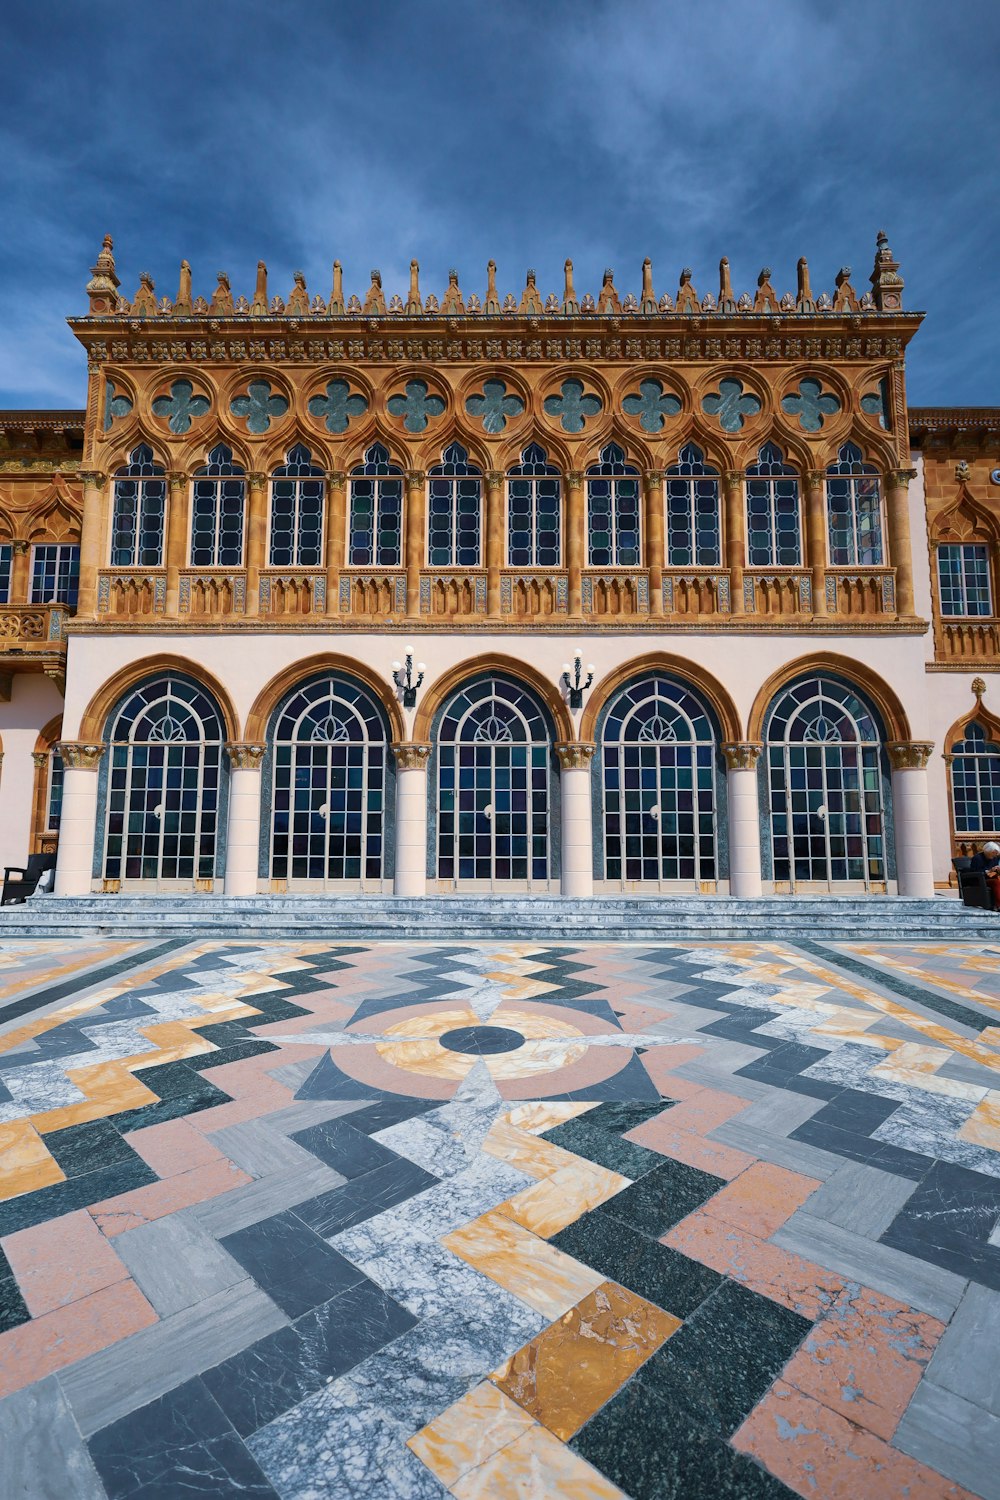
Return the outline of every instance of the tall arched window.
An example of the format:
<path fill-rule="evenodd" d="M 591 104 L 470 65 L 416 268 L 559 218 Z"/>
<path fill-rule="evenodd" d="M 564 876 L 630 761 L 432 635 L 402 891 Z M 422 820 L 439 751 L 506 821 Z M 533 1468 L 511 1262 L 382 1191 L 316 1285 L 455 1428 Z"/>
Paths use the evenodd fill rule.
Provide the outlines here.
<path fill-rule="evenodd" d="M 637 567 L 641 562 L 640 539 L 640 487 L 639 470 L 626 462 L 623 450 L 612 442 L 601 451 L 599 462 L 587 469 L 588 565 L 592 567 Z"/>
<path fill-rule="evenodd" d="M 163 562 L 166 492 L 165 470 L 154 459 L 153 451 L 148 445 L 140 444 L 130 454 L 128 464 L 116 472 L 114 483 L 111 555 L 112 567 L 161 567 Z"/>
<path fill-rule="evenodd" d="M 323 675 L 298 687 L 274 716 L 272 731 L 272 807 L 270 837 L 270 874 L 273 879 L 317 884 L 342 883 L 379 888 L 386 869 L 385 825 L 389 734 L 384 714 L 367 690 L 346 676 Z"/>
<path fill-rule="evenodd" d="M 797 886 L 813 884 L 828 888 L 848 884 L 865 889 L 884 885 L 886 874 L 882 778 L 882 733 L 874 713 L 853 688 L 829 677 L 809 677 L 783 690 L 770 710 L 766 732 L 767 769 L 775 882 Z"/>
<path fill-rule="evenodd" d="M 286 463 L 275 470 L 271 480 L 271 507 L 269 563 L 275 567 L 317 567 L 323 564 L 323 519 L 325 488 L 324 470 L 313 463 L 311 452 L 303 444 L 297 444 L 288 452 Z"/>
<path fill-rule="evenodd" d="M 60 827 L 64 774 L 64 762 L 57 748 L 53 748 L 48 754 L 45 805 L 46 831 L 57 831 Z"/>
<path fill-rule="evenodd" d="M 835 567 L 880 566 L 884 561 L 881 498 L 878 471 L 864 462 L 861 450 L 851 442 L 840 447 L 837 463 L 828 467 L 826 483 L 830 564 Z"/>
<path fill-rule="evenodd" d="M 441 463 L 430 469 L 428 475 L 428 561 L 432 568 L 477 568 L 481 566 L 482 475 L 480 470 L 469 463 L 467 450 L 454 442 L 443 452 Z"/>
<path fill-rule="evenodd" d="M 109 880 L 190 883 L 215 876 L 225 732 L 221 714 L 207 691 L 183 677 L 169 676 L 150 680 L 131 691 L 109 720 L 104 875 Z"/>
<path fill-rule="evenodd" d="M 705 464 L 703 451 L 693 444 L 688 444 L 680 449 L 677 463 L 666 470 L 667 558 L 669 567 L 721 567 L 721 536 L 719 474 L 717 470 Z"/>
<path fill-rule="evenodd" d="M 350 490 L 350 530 L 349 565 L 355 567 L 395 568 L 400 566 L 402 557 L 402 509 L 403 479 L 402 470 L 391 462 L 388 450 L 381 443 L 375 443 L 366 451 L 364 462 L 351 471 Z"/>
<path fill-rule="evenodd" d="M 605 877 L 612 882 L 658 884 L 680 882 L 694 885 L 717 879 L 716 804 L 717 743 L 714 729 L 706 709 L 685 686 L 659 674 L 630 683 L 614 697 L 605 715 L 602 736 Z"/>
<path fill-rule="evenodd" d="M 954 828 L 956 835 L 980 838 L 996 838 L 1000 833 L 1000 746 L 992 741 L 981 724 L 974 720 L 967 725 L 962 738 L 951 746 L 951 778 Z"/>
<path fill-rule="evenodd" d="M 551 873 L 550 778 L 553 737 L 544 712 L 531 694 L 516 683 L 492 676 L 464 687 L 446 704 L 437 736 L 437 878 L 450 882 L 547 884 Z"/>
<path fill-rule="evenodd" d="M 0 604 L 6 604 L 10 602 L 10 590 L 12 570 L 12 562 L 13 550 L 10 542 L 0 544 Z"/>
<path fill-rule="evenodd" d="M 209 452 L 206 465 L 195 471 L 193 479 L 191 542 L 191 567 L 242 567 L 243 560 L 246 478 L 244 469 L 234 462 L 231 449 L 220 443 Z"/>
<path fill-rule="evenodd" d="M 531 444 L 524 450 L 520 464 L 513 467 L 508 473 L 508 495 L 507 560 L 510 567 L 560 567 L 561 551 L 560 479 L 558 468 L 549 464 L 546 451 L 537 444 Z"/>
<path fill-rule="evenodd" d="M 747 469 L 747 556 L 750 567 L 801 566 L 802 554 L 799 484 L 796 470 L 786 464 L 781 450 L 774 443 L 767 443 L 759 450 L 758 461 Z"/>

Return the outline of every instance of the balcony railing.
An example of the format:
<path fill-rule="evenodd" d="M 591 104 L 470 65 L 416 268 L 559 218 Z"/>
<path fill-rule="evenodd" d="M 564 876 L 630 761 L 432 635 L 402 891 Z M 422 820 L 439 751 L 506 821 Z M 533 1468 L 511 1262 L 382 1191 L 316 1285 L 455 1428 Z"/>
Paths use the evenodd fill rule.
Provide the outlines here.
<path fill-rule="evenodd" d="M 61 603 L 32 606 L 0 605 L 0 654 L 19 654 L 25 650 L 45 653 L 63 641 L 64 635 L 63 629 L 64 621 L 73 612 Z"/>
<path fill-rule="evenodd" d="M 439 618 L 462 618 L 485 614 L 487 607 L 487 576 L 485 570 L 447 570 L 424 570 L 420 577 L 420 614 Z"/>
<path fill-rule="evenodd" d="M 206 572 L 185 570 L 180 573 L 178 597 L 178 613 L 183 616 L 211 617 L 218 616 L 243 615 L 246 610 L 246 574 L 242 572 Z"/>
<path fill-rule="evenodd" d="M 1000 655 L 1000 619 L 984 617 L 955 619 L 940 619 L 936 633 L 936 656 L 947 661 L 966 661 L 972 664 L 979 662 L 996 660 Z"/>
<path fill-rule="evenodd" d="M 406 579 L 404 571 L 341 570 L 339 584 L 339 613 L 370 618 L 398 617 L 405 614 L 407 606 Z"/>
<path fill-rule="evenodd" d="M 727 615 L 733 612 L 729 572 L 695 569 L 670 569 L 663 572 L 663 611 L 666 616 L 697 617 Z"/>
<path fill-rule="evenodd" d="M 261 574 L 259 580 L 259 613 L 261 617 L 283 618 L 322 615 L 326 613 L 327 583 L 325 570 L 270 570 Z"/>
<path fill-rule="evenodd" d="M 826 577 L 827 613 L 853 618 L 896 614 L 895 582 L 895 569 L 890 567 L 872 567 L 848 571 L 829 571 Z"/>
<path fill-rule="evenodd" d="M 584 572 L 582 579 L 582 605 L 584 614 L 612 618 L 621 618 L 649 614 L 648 573 L 643 569 L 615 570 L 601 570 L 591 569 Z"/>
<path fill-rule="evenodd" d="M 811 575 L 807 569 L 787 569 L 746 570 L 743 582 L 743 608 L 745 613 L 771 618 L 785 618 L 812 614 Z"/>
<path fill-rule="evenodd" d="M 149 617 L 166 612 L 166 569 L 154 571 L 128 569 L 100 572 L 98 579 L 98 614 L 124 618 Z"/>

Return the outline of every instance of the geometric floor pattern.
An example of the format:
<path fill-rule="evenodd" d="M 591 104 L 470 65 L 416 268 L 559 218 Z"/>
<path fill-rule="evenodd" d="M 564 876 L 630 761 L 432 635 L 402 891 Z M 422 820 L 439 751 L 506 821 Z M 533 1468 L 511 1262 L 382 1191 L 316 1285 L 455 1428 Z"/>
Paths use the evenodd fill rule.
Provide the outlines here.
<path fill-rule="evenodd" d="M 997 1500 L 1000 1486 L 1000 933 L 992 943 L 326 943 L 319 941 L 5 941 L 0 952 L 0 1494 L 30 1500 L 155 1500 L 232 1495 L 289 1500 L 508 1500 L 761 1500 L 796 1495 L 815 1500 Z"/>

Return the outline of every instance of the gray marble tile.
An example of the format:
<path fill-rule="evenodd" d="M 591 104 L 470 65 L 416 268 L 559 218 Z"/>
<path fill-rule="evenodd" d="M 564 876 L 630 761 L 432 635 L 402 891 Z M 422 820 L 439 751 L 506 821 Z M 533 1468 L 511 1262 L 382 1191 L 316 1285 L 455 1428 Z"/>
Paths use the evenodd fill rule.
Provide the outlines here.
<path fill-rule="evenodd" d="M 114 1241 L 114 1247 L 144 1294 L 163 1319 L 246 1280 L 246 1272 L 218 1244 L 213 1236 L 185 1212 L 165 1217 L 119 1235 Z"/>
<path fill-rule="evenodd" d="M 762 1159 L 824 1181 L 842 1166 L 843 1158 L 813 1146 L 743 1124 L 739 1116 L 714 1130 L 713 1139 L 744 1151 Z"/>
<path fill-rule="evenodd" d="M 1000 1418 L 987 1412 L 981 1407 L 925 1379 L 917 1389 L 894 1435 L 893 1445 L 988 1500 L 1000 1493 L 997 1481 L 997 1458 L 1000 1453 Z"/>
<path fill-rule="evenodd" d="M 215 1236 L 220 1238 L 304 1201 L 342 1185 L 346 1179 L 305 1152 L 309 1165 L 298 1172 L 270 1175 L 224 1195 L 197 1205 L 186 1211 Z"/>
<path fill-rule="evenodd" d="M 1000 1419 L 1000 1293 L 972 1282 L 932 1356 L 925 1378 L 976 1405 Z"/>
<path fill-rule="evenodd" d="M 921 1094 L 912 1089 L 910 1098 L 872 1132 L 872 1138 L 915 1152 L 995 1177 L 1000 1177 L 1000 1153 L 972 1142 L 960 1139 L 958 1133 L 976 1107 L 976 1100 L 959 1100 L 938 1094 Z"/>
<path fill-rule="evenodd" d="M 229 1126 L 212 1133 L 212 1143 L 237 1165 L 255 1178 L 264 1178 L 277 1173 L 297 1174 L 311 1169 L 316 1164 L 316 1157 L 285 1134 L 272 1128 L 269 1118 L 248 1121 Z"/>
<path fill-rule="evenodd" d="M 106 1500 L 106 1495 L 56 1377 L 50 1376 L 0 1401 L 0 1479 L 4 1500 Z"/>
<path fill-rule="evenodd" d="M 684 1064 L 673 1071 L 677 1077 L 714 1089 L 718 1089 L 751 1101 L 766 1101 L 783 1092 L 768 1084 L 754 1079 L 741 1077 L 726 1066 L 718 1070 L 713 1068 L 712 1061 L 715 1046 L 727 1047 L 736 1044 L 699 1037 L 698 1042 L 706 1044 L 706 1054 L 704 1058 Z M 748 1055 L 742 1066 L 760 1057 L 759 1051 L 747 1049 Z"/>
<path fill-rule="evenodd" d="M 410 1239 L 361 1261 L 351 1256 L 368 1277 L 414 1315 L 421 1318 L 433 1317 L 479 1301 L 495 1292 L 496 1285 L 435 1239 L 419 1240 Z"/>
<path fill-rule="evenodd" d="M 913 1180 L 882 1171 L 863 1163 L 847 1161 L 813 1194 L 808 1203 L 809 1214 L 869 1239 L 877 1240 L 901 1210 L 916 1186 Z"/>
<path fill-rule="evenodd" d="M 763 1097 L 753 1096 L 753 1101 L 734 1118 L 741 1126 L 762 1130 L 774 1136 L 788 1134 L 824 1107 L 825 1101 L 788 1090 L 779 1089 L 772 1086 L 758 1084 L 757 1088 L 767 1090 Z M 733 1080 L 734 1083 L 752 1082 L 752 1080 Z"/>
<path fill-rule="evenodd" d="M 365 1107 L 371 1102 L 367 1100 L 299 1100 L 283 1109 L 267 1116 L 268 1127 L 285 1135 L 290 1135 L 316 1124 L 351 1114 Z M 311 1065 L 315 1067 L 315 1060 L 311 1060 Z"/>

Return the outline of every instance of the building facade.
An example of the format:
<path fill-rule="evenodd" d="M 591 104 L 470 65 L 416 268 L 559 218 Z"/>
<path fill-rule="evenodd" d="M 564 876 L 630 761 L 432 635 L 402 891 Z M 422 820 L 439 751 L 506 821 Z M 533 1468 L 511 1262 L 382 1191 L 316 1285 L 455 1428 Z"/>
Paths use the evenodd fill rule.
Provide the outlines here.
<path fill-rule="evenodd" d="M 577 296 L 568 261 L 563 295 L 541 298 L 531 271 L 521 296 L 499 295 L 492 261 L 484 295 L 422 295 L 414 261 L 408 295 L 386 298 L 376 271 L 365 299 L 345 296 L 338 262 L 330 297 L 310 296 L 299 274 L 287 300 L 269 294 L 263 263 L 252 299 L 234 296 L 223 274 L 210 301 L 195 295 L 185 261 L 176 299 L 159 298 L 145 273 L 131 302 L 121 295 L 110 238 L 92 268 L 87 315 L 70 320 L 89 369 L 83 412 L 0 412 L 0 815 L 6 864 L 57 847 L 56 891 L 437 892 L 928 894 L 948 887 L 952 857 L 1000 830 L 1000 578 L 1000 410 L 907 409 L 904 357 L 923 315 L 903 311 L 900 268 L 880 234 L 869 291 L 859 295 L 847 268 L 818 296 L 800 260 L 796 293 L 777 296 L 768 271 L 737 297 L 723 259 L 718 294 L 699 295 L 685 269 L 675 295 L 657 295 L 647 260 L 639 294 L 620 295 L 608 271 L 598 296 Z"/>

